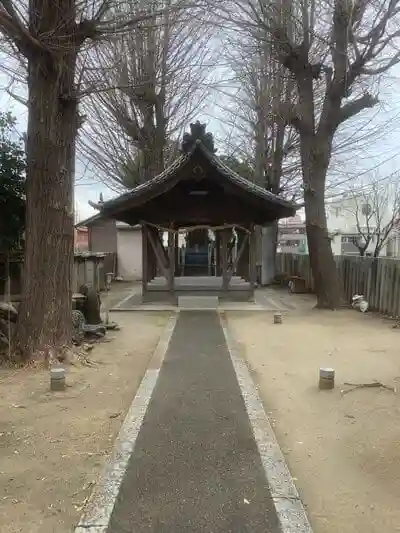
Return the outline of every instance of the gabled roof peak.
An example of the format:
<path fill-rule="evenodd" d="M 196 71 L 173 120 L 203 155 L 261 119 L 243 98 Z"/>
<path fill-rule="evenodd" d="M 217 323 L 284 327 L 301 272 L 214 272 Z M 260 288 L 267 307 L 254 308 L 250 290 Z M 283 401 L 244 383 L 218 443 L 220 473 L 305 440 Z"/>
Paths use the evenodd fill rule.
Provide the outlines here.
<path fill-rule="evenodd" d="M 192 152 L 195 146 L 202 144 L 208 150 L 213 154 L 217 151 L 214 144 L 214 138 L 211 132 L 206 132 L 206 124 L 199 121 L 190 124 L 190 133 L 184 133 L 181 148 L 182 153 L 188 153 Z"/>

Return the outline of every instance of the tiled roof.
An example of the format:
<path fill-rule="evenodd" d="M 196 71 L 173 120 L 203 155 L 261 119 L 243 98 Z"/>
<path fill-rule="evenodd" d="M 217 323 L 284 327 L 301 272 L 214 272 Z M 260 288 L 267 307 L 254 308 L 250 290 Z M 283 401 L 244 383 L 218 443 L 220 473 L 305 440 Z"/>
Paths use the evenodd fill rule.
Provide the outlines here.
<path fill-rule="evenodd" d="M 99 208 L 106 211 L 113 208 L 130 200 L 159 187 L 166 183 L 175 176 L 177 172 L 183 169 L 186 164 L 190 161 L 195 151 L 200 150 L 205 157 L 217 172 L 228 180 L 244 190 L 259 197 L 271 203 L 288 209 L 292 209 L 294 216 L 296 205 L 268 191 L 236 173 L 221 161 L 216 155 L 211 152 L 198 140 L 192 150 L 179 156 L 176 160 L 161 173 L 152 179 L 123 194 L 100 205 Z"/>
<path fill-rule="evenodd" d="M 98 207 L 107 209 L 108 207 L 112 207 L 124 202 L 129 199 L 134 198 L 161 185 L 167 181 L 190 160 L 190 154 L 184 154 L 179 157 L 161 173 L 152 179 L 117 197 L 102 204 Z"/>

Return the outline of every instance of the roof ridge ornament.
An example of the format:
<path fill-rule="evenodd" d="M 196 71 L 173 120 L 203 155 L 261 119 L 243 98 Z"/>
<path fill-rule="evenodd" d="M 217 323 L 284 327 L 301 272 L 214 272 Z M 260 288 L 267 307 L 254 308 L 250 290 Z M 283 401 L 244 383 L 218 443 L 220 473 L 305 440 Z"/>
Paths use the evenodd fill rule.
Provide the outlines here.
<path fill-rule="evenodd" d="M 206 124 L 199 121 L 190 124 L 190 133 L 184 133 L 181 147 L 181 151 L 185 153 L 190 153 L 196 146 L 201 144 L 208 150 L 213 154 L 215 154 L 217 150 L 215 148 L 214 143 L 214 139 L 212 133 L 206 131 Z"/>

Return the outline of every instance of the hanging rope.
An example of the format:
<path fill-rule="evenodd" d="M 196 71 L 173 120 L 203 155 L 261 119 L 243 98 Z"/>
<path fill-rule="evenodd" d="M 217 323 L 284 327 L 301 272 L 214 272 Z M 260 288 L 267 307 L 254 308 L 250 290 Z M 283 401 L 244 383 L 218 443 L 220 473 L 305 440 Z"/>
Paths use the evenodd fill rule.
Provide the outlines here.
<path fill-rule="evenodd" d="M 208 229 L 214 231 L 218 231 L 228 229 L 239 229 L 246 233 L 250 235 L 251 231 L 248 229 L 241 226 L 237 224 L 226 224 L 217 226 L 203 225 L 197 225 L 186 228 L 182 231 L 189 233 L 201 229 Z M 162 231 L 175 234 L 179 234 L 179 232 L 183 230 L 170 228 L 165 227 L 146 221 L 142 221 L 141 224 L 150 226 Z"/>

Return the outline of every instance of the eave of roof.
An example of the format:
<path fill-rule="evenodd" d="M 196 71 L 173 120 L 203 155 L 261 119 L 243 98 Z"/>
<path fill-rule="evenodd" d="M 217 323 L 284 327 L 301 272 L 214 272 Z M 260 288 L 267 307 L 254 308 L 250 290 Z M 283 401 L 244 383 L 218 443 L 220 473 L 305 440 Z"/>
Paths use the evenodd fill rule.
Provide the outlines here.
<path fill-rule="evenodd" d="M 94 215 L 75 224 L 75 228 L 79 229 L 86 228 L 92 224 L 103 219 L 107 219 L 103 213 L 98 213 Z M 138 224 L 133 226 L 127 223 L 119 221 L 116 221 L 116 225 L 117 229 L 123 229 L 121 230 L 129 229 L 138 230 L 142 227 Z"/>
<path fill-rule="evenodd" d="M 288 201 L 243 177 L 236 173 L 221 161 L 216 155 L 211 153 L 202 145 L 202 150 L 210 161 L 217 169 L 220 173 L 224 175 L 234 183 L 245 190 L 254 194 L 277 205 L 280 205 L 284 207 L 296 209 L 296 205 L 289 201 Z"/>
<path fill-rule="evenodd" d="M 133 199 L 141 196 L 158 187 L 168 183 L 169 180 L 188 163 L 196 150 L 200 150 L 212 166 L 223 176 L 243 190 L 273 204 L 288 209 L 294 215 L 296 211 L 296 205 L 280 197 L 244 178 L 235 172 L 222 162 L 216 155 L 211 152 L 198 140 L 191 151 L 180 156 L 168 167 L 161 173 L 152 179 L 121 195 L 102 204 L 98 204 L 99 209 L 106 215 L 108 210 L 112 210 Z M 290 216 L 289 212 L 284 216 Z"/>
<path fill-rule="evenodd" d="M 102 204 L 98 204 L 99 209 L 104 210 L 115 207 L 133 198 L 138 197 L 147 192 L 167 182 L 177 171 L 181 170 L 190 159 L 190 153 L 179 156 L 170 166 L 169 166 L 161 173 L 150 180 L 115 198 L 107 201 Z"/>
<path fill-rule="evenodd" d="M 105 211 L 111 209 L 140 196 L 165 183 L 188 163 L 196 150 L 201 150 L 203 154 L 210 163 L 219 173 L 244 190 L 276 205 L 279 205 L 288 209 L 292 209 L 294 214 L 296 210 L 296 205 L 280 197 L 239 175 L 222 162 L 217 156 L 209 151 L 201 142 L 197 142 L 191 152 L 183 154 L 179 157 L 168 167 L 156 177 L 121 195 L 98 206 Z"/>
<path fill-rule="evenodd" d="M 103 213 L 97 213 L 88 218 L 78 222 L 79 223 L 75 224 L 75 228 L 84 227 L 86 227 L 92 223 L 97 221 L 101 219 L 103 215 L 101 214 Z"/>

